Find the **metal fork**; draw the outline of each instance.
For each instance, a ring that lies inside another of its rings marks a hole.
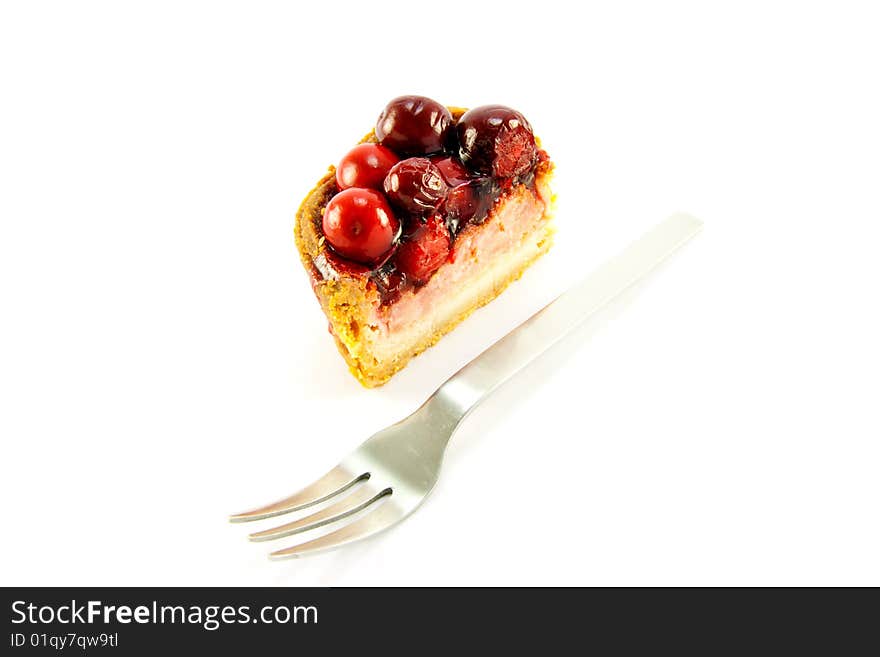
[[[374,535],[403,520],[420,506],[437,482],[447,444],[464,419],[487,396],[621,294],[641,280],[700,230],[701,221],[680,213],[666,219],[586,279],[532,316],[453,375],[416,412],[372,436],[321,478],[290,497],[261,508],[231,516],[231,522],[255,521],[293,512],[336,499],[334,503],[294,521],[249,535],[252,541],[263,541],[286,537],[357,516],[354,520],[327,534],[269,554],[271,559],[286,559],[334,549]]]

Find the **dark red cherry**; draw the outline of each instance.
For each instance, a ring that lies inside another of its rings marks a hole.
[[[408,287],[406,276],[395,267],[392,260],[381,268],[374,272],[372,278],[376,285],[383,303],[390,303],[397,299],[400,295]]]
[[[447,216],[447,222],[452,223],[456,230],[461,226],[471,220],[477,212],[479,207],[479,200],[476,189],[472,184],[464,183],[450,190],[444,206],[444,210]]]
[[[398,270],[406,275],[409,280],[419,284],[424,284],[443,263],[449,255],[451,243],[449,231],[442,217],[438,215],[432,215],[407,236],[400,244],[394,258],[394,262]]]
[[[457,127],[460,158],[468,168],[474,171],[499,178],[511,178],[527,172],[533,165],[536,159],[537,149],[532,128],[522,114],[510,108],[499,105],[488,105],[469,110],[460,118]]]
[[[409,155],[424,155],[441,152],[449,142],[453,120],[451,114],[447,108],[436,101],[422,96],[407,95],[396,98],[388,103],[380,115],[375,128],[375,134],[380,144],[400,154]]]
[[[375,190],[360,188],[349,188],[338,193],[328,203],[323,216],[323,232],[331,247],[343,257],[370,266],[379,264],[388,257],[400,232],[400,225],[383,195]]]
[[[384,190],[393,206],[405,212],[418,215],[426,215],[434,212],[447,195],[448,186],[440,170],[428,158],[410,158],[397,163],[392,167],[384,181]]]
[[[471,174],[457,158],[452,156],[435,156],[430,158],[432,163],[440,170],[445,180],[450,187],[453,187],[467,181],[471,178]]]
[[[383,181],[391,167],[400,160],[390,149],[374,143],[363,143],[356,146],[343,157],[336,170],[336,180],[340,189],[355,187],[381,189]]]
[[[443,209],[446,215],[447,223],[454,232],[458,232],[463,225],[469,222],[480,223],[488,214],[497,196],[497,186],[494,187],[492,178],[475,178],[458,185],[449,191]]]

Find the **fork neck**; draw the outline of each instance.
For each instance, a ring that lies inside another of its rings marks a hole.
[[[443,449],[460,424],[476,404],[469,395],[464,394],[464,390],[454,390],[444,385],[434,392],[410,417],[429,426],[431,430],[424,435],[432,442],[443,443]]]
[[[436,408],[436,412],[445,414],[452,423],[458,424],[477,406],[487,394],[486,386],[480,385],[466,377],[458,376],[453,376],[437,389],[425,404]]]
[[[574,322],[563,323],[562,327],[553,323],[548,332],[546,325],[541,324],[542,314],[547,314],[548,306],[490,347],[445,381],[429,399],[429,403],[441,409],[458,424],[497,388],[512,378],[578,324]],[[545,321],[555,319],[549,316]]]
[[[498,372],[484,372],[479,364],[473,363],[468,367],[464,368],[441,385],[428,399],[420,410],[430,416],[432,425],[441,426],[445,429],[443,433],[451,437],[458,426],[496,387],[509,378],[509,373],[500,377]]]

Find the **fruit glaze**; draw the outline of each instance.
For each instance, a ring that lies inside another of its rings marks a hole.
[[[539,148],[530,125],[521,113],[502,105],[487,105],[464,111],[448,108],[431,99],[419,96],[401,96],[389,102],[380,115],[373,134],[342,157],[335,174],[336,189],[323,211],[322,230],[329,249],[329,263],[338,269],[371,277],[385,303],[391,303],[405,290],[424,285],[438,268],[454,255],[455,237],[468,226],[484,222],[495,204],[517,185],[534,186],[536,171],[542,166],[550,167],[548,155]]]

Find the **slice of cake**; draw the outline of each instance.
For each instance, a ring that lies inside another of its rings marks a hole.
[[[550,177],[554,166],[535,138],[530,125],[519,112],[497,104],[464,111],[420,96],[403,96],[390,102],[380,116],[375,129],[320,180],[298,209],[295,228],[296,242],[315,293],[329,321],[329,329],[352,373],[367,387],[381,385],[480,306],[494,299],[552,244]]]

